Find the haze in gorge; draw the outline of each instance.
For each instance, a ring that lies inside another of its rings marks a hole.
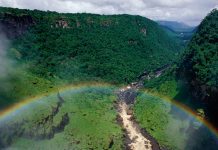
[[[0,150],[37,150],[100,150],[104,149],[123,150],[217,150],[218,144],[218,29],[218,2],[214,0],[207,1],[201,0],[189,0],[185,1],[175,0],[115,0],[108,1],[90,0],[56,0],[52,1],[44,0],[33,1],[23,0],[0,0]]]

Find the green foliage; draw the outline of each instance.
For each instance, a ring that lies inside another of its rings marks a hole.
[[[195,31],[194,29],[191,31],[183,31],[177,32],[168,27],[162,26],[163,28],[169,36],[174,38],[176,42],[183,46],[184,49],[186,46],[187,46],[191,39]]]
[[[171,104],[166,102],[162,99],[149,95],[150,94],[141,93],[137,98],[136,105],[135,103],[134,110],[134,114],[141,127],[145,128],[159,143],[161,147],[171,150],[175,150],[184,149],[186,140],[185,137],[186,136],[184,132],[182,132],[181,128],[187,128],[188,124],[185,120],[181,120],[180,121],[178,117],[173,117],[171,113],[171,108],[172,110]]]
[[[191,39],[196,29],[196,27],[192,27],[187,25],[183,23],[172,21],[157,21],[160,26],[168,33],[168,35],[174,38],[176,42],[177,42],[185,48]]]
[[[178,82],[176,78],[176,65],[172,67],[170,67],[172,68],[163,73],[160,77],[149,80],[145,80],[144,85],[146,89],[154,93],[159,93],[161,95],[170,96],[168,97],[174,98],[178,93],[180,89],[179,83]]]
[[[82,14],[60,14],[53,12],[46,12],[1,8],[1,13],[9,12],[17,16],[24,14],[29,15],[35,20],[36,24],[29,29],[23,36],[16,39],[12,43],[11,48],[16,49],[16,53],[19,57],[21,62],[30,64],[29,71],[44,78],[49,78],[58,77],[62,79],[66,79],[71,81],[78,80],[103,80],[118,83],[122,83],[126,81],[131,81],[143,70],[151,70],[171,62],[175,59],[175,54],[179,51],[181,47],[175,43],[173,39],[168,36],[158,25],[158,24],[148,19],[139,16],[121,15],[106,16],[102,15]]]
[[[199,101],[194,101],[193,98],[192,94],[190,91],[190,83],[188,82],[184,79],[178,76],[179,73],[180,75],[179,69],[176,64],[169,69],[163,73],[160,77],[151,79],[152,80],[145,80],[144,85],[147,91],[161,96],[169,97],[169,98],[175,100],[173,101],[178,101],[186,105],[195,110],[196,110],[203,107],[202,103],[199,103]]]
[[[218,71],[218,42],[217,44],[218,38],[218,10],[214,9],[207,15],[198,28],[196,32],[188,46],[183,57],[182,58],[178,72],[180,78],[183,78],[186,82],[186,88],[192,96],[192,101],[196,101],[199,104],[203,106],[206,115],[213,124],[218,125],[217,118],[218,113],[217,111],[218,103],[217,99],[218,95],[218,75],[217,77]]]
[[[36,76],[36,75],[26,71],[24,67],[19,66],[19,69],[14,69],[7,78],[4,78],[0,79],[1,84],[0,87],[0,108],[3,108],[13,103],[15,103],[26,98],[31,97],[42,94],[48,93],[54,90],[59,86],[63,85],[65,83],[63,80],[57,79],[53,80],[49,80]]]
[[[210,86],[213,87],[218,87],[218,75],[217,77],[218,71],[218,43],[217,45],[218,37],[218,10],[214,9],[211,13],[209,13],[205,19],[202,22],[198,28],[196,33],[188,46],[187,50],[184,56],[183,64],[183,67],[189,70],[189,77],[190,75],[194,78],[199,82],[204,85]]]
[[[218,15],[218,11],[215,9],[204,19],[198,28],[191,41],[188,45],[185,52],[177,62],[177,66],[173,68],[158,78],[153,79],[145,82],[145,87],[151,91],[157,93],[161,95],[165,95],[177,100],[186,104],[194,109],[203,108],[205,111],[205,108],[211,111],[211,107],[208,107],[209,98],[214,106],[215,106],[217,94],[218,78],[217,79],[218,69],[218,47],[217,43],[218,35],[218,21],[217,23]]]
[[[61,14],[49,11],[45,12],[36,10],[24,10],[0,7],[0,21],[7,22],[7,26],[12,23],[7,32],[13,35],[14,28],[23,34],[22,35],[12,39],[8,51],[8,57],[17,64],[15,71],[20,73],[15,73],[8,78],[6,82],[13,86],[7,88],[2,86],[0,94],[1,100],[0,105],[3,107],[13,101],[13,102],[35,94],[46,91],[50,91],[50,86],[59,85],[59,79],[69,83],[84,81],[103,81],[115,83],[123,83],[132,81],[144,70],[152,70],[169,63],[175,60],[177,56],[176,54],[181,48],[172,38],[168,36],[162,28],[156,23],[148,19],[139,16],[121,15],[116,15],[108,16],[104,15],[82,14]],[[27,28],[27,31],[22,31],[22,26],[28,26],[28,24],[21,23],[30,22],[21,16],[28,16],[27,19],[33,20],[34,23]],[[6,14],[10,14],[8,19]],[[21,66],[26,66],[23,70]],[[58,79],[58,84],[54,83]],[[7,79],[0,79],[5,81]]]
[[[80,150],[87,149],[95,149],[100,150],[104,149],[121,150],[123,145],[122,138],[122,131],[120,126],[116,124],[116,111],[113,106],[115,98],[112,87],[106,88],[98,88],[90,86],[91,87],[85,87],[78,89],[69,90],[59,93],[64,100],[64,102],[58,110],[56,115],[54,117],[54,110],[58,100],[56,94],[43,97],[32,103],[26,106],[26,109],[22,109],[14,116],[6,122],[8,128],[13,130],[7,131],[8,130],[1,131],[0,135],[1,139],[7,139],[8,135],[12,142],[8,148],[14,149],[53,149],[76,149]],[[68,114],[69,118],[69,123],[65,127],[63,131],[56,132],[53,138],[46,138],[45,134],[51,135],[54,131],[51,129],[60,124],[63,114]],[[18,134],[21,130],[26,135],[32,134],[31,138],[27,138]],[[35,135],[43,138],[41,139],[35,139]],[[4,128],[4,124],[0,124],[0,129]],[[26,123],[22,123],[24,119]],[[14,136],[10,136],[13,132]],[[14,124],[17,127],[14,129]]]

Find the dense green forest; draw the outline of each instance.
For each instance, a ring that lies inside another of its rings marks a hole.
[[[218,52],[217,54],[218,47],[217,43],[218,39],[218,21],[217,23],[218,15],[218,11],[215,9],[204,19],[198,28],[197,32],[189,44],[186,52],[185,53],[184,60],[182,64],[185,67],[189,68],[191,72],[195,75],[196,79],[202,83],[203,84],[209,86],[218,87],[218,82],[217,84],[218,78],[217,76],[218,72]]]
[[[203,103],[205,107],[205,111],[211,121],[218,124],[217,119],[218,111],[217,113],[218,103],[217,99],[218,95],[218,42],[218,10],[214,8],[214,10],[210,12],[202,22],[198,28],[196,33],[189,44],[182,58],[179,71],[180,72],[179,77],[185,79],[189,83],[189,87],[193,97],[198,103]]]
[[[200,122],[200,118],[206,117],[209,121],[218,126],[217,118],[218,114],[218,88],[218,44],[218,10],[211,11],[196,29],[188,32],[187,37],[179,37],[180,31],[174,31],[144,17],[128,15],[100,15],[83,13],[77,14],[58,13],[49,11],[27,10],[0,7],[0,111],[4,116],[4,110],[12,109],[18,106],[17,110],[1,120],[0,129],[0,148],[16,148],[27,149],[31,147],[40,149],[44,148],[51,149],[71,149],[127,149],[129,140],[127,126],[120,126],[123,119],[118,117],[123,108],[118,105],[133,97],[134,104],[128,105],[127,116],[132,116],[128,120],[134,124],[139,132],[145,132],[162,149],[201,149],[205,147],[209,149],[217,147],[217,138],[213,136],[204,124]],[[197,115],[190,114],[177,106],[175,101],[179,101],[195,110]],[[14,104],[21,101],[26,105],[21,107],[22,103]],[[138,138],[133,137],[133,142]]]
[[[73,79],[80,76],[84,78],[89,77],[98,77],[110,81],[119,82],[123,82],[126,77],[129,81],[137,76],[143,69],[150,70],[171,62],[175,58],[175,54],[181,49],[178,45],[174,44],[173,39],[167,36],[155,22],[139,16],[120,15],[114,16],[103,16],[87,14],[64,14],[50,13],[35,11],[16,10],[10,12],[11,16],[28,15],[34,20],[34,25],[25,34],[13,41],[11,48],[19,53],[20,53],[20,62],[24,61],[32,64],[32,66],[37,65],[37,67],[31,68],[31,72],[39,74],[44,77],[55,76],[67,79]],[[7,8],[4,12],[7,13]]]
[[[209,13],[201,23],[197,29],[193,37],[187,46],[183,54],[181,54],[180,59],[168,70],[159,78],[156,78],[149,81],[145,81],[145,87],[151,91],[157,93],[168,96],[184,103],[198,111],[203,109],[206,116],[209,120],[216,124],[217,124],[217,113],[218,103],[217,99],[218,95],[218,76],[217,78],[218,70],[218,47],[217,43],[218,39],[218,10],[215,9]]]
[[[7,54],[9,58],[13,60],[13,68],[19,71],[14,71],[16,75],[10,77],[10,82],[13,80],[12,90],[5,90],[5,86],[1,86],[1,95],[6,99],[13,97],[18,100],[20,97],[29,95],[33,93],[22,86],[23,84],[31,89],[37,87],[35,94],[44,91],[43,87],[47,87],[46,91],[63,81],[64,83],[86,81],[103,81],[115,83],[123,83],[133,81],[139,74],[145,70],[151,70],[173,62],[177,58],[182,46],[178,45],[156,22],[140,16],[122,15],[114,15],[108,16],[104,15],[82,14],[61,14],[49,11],[45,12],[36,10],[35,11],[6,8],[0,8],[0,22],[2,30],[10,41],[7,48]]]

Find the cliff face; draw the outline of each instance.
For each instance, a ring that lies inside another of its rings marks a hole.
[[[12,14],[8,13],[4,13],[2,18],[0,21],[0,31],[1,31],[9,38],[15,38],[21,35],[31,26],[35,24],[35,22],[32,17],[28,15],[24,15],[16,16]]]
[[[181,66],[180,74],[184,74],[182,76],[186,78],[190,86],[190,90],[194,98],[204,104],[206,108],[207,115],[211,121],[218,125],[217,117],[218,115],[217,109],[218,107],[218,75],[217,77],[218,71],[218,53],[217,49],[218,45],[217,43],[218,35],[218,21],[217,23],[218,15],[218,10],[214,9],[202,22],[198,28],[190,43],[189,44],[182,63]]]

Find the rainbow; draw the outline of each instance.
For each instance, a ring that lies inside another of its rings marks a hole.
[[[217,137],[218,137],[218,129],[207,120],[199,116],[196,111],[195,111],[186,105],[180,102],[179,101],[166,96],[161,95],[158,93],[151,92],[148,90],[144,90],[141,92],[143,92],[152,96],[160,98],[166,102],[172,104],[178,108],[182,110],[187,113],[193,117],[198,121],[203,124]]]
[[[91,87],[95,87],[95,88],[99,87],[104,88],[112,87],[112,85],[107,83],[91,82],[85,82],[83,83],[79,83],[66,85],[55,89],[48,93],[44,93],[36,96],[29,97],[14,104],[0,111],[0,120],[7,117],[8,116],[17,110],[18,110],[27,105],[45,97],[51,95],[59,93],[57,92],[62,92],[70,90],[78,90],[84,88]]]
[[[48,93],[46,93],[39,95],[31,97],[30,97],[8,107],[7,108],[0,111],[0,119],[1,121],[4,117],[5,118],[14,112],[29,104],[45,97],[49,95],[56,94],[59,92],[63,92],[71,90],[78,90],[84,88],[90,87],[99,88],[107,88],[116,87],[112,85],[113,84],[94,82],[90,82],[86,83],[72,84],[60,87]],[[184,111],[192,116],[207,127],[217,138],[218,136],[218,129],[215,127],[208,121],[198,116],[197,113],[190,108],[183,104],[166,96],[160,95],[157,93],[152,93],[146,90],[145,90],[141,92],[143,92],[152,96],[158,97],[165,101],[174,105],[180,109]]]

